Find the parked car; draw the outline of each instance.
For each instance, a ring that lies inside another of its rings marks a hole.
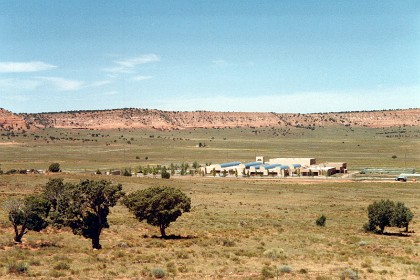
[[[407,181],[407,177],[405,176],[401,176],[401,175],[395,178],[396,181],[405,182]]]

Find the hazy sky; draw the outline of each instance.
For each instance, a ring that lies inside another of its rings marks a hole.
[[[0,0],[0,107],[16,112],[33,112],[134,107],[173,110],[312,112],[407,108],[420,107],[420,4],[419,0],[407,1],[313,1],[251,0],[129,1],[60,1]]]

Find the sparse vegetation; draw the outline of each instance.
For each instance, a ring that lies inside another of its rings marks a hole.
[[[21,244],[15,244],[12,237],[13,229],[5,209],[0,209],[0,278],[30,277],[44,279],[57,278],[68,279],[91,278],[95,279],[134,278],[153,279],[152,269],[160,268],[166,272],[165,279],[194,279],[213,278],[261,279],[265,272],[272,280],[283,263],[292,268],[292,272],[278,277],[304,279],[339,279],[349,266],[362,279],[417,279],[420,275],[418,254],[419,210],[418,183],[412,182],[397,185],[390,180],[372,181],[371,174],[357,177],[355,181],[333,177],[314,181],[249,178],[178,177],[181,161],[218,163],[233,159],[243,162],[253,159],[260,151],[269,157],[283,154],[290,157],[312,155],[321,161],[347,160],[351,177],[354,171],[367,167],[402,167],[419,168],[418,152],[419,127],[383,128],[340,127],[295,128],[292,122],[289,127],[277,128],[256,127],[252,128],[178,130],[166,131],[125,130],[116,131],[69,130],[47,128],[33,133],[28,130],[26,139],[21,133],[8,136],[17,144],[0,146],[0,156],[3,170],[15,170],[14,174],[0,176],[0,203],[40,193],[49,179],[64,179],[63,183],[73,185],[83,180],[105,178],[92,174],[97,170],[123,170],[127,168],[140,172],[139,164],[149,172],[148,176],[133,177],[111,176],[112,184],[123,184],[125,192],[132,193],[162,183],[182,190],[192,201],[190,212],[182,215],[169,227],[167,240],[156,238],[154,226],[136,221],[124,205],[118,203],[110,209],[107,219],[110,228],[103,231],[101,237],[102,251],[90,250],[91,245],[64,226],[60,229],[49,227],[39,232],[31,231],[23,237]],[[382,198],[403,202],[413,215],[409,225],[409,234],[404,234],[396,228],[385,228],[386,233],[398,237],[380,236],[365,233],[359,229],[366,222],[368,205]],[[39,175],[35,173],[24,175],[20,171],[41,168],[58,159],[69,173]],[[150,176],[159,163],[169,165],[173,161],[173,179],[163,181]],[[8,263],[27,264],[22,276],[8,272]],[[322,212],[328,216],[327,228],[317,228],[313,222]],[[202,150],[193,147],[200,139],[209,139],[211,145]],[[407,155],[389,160],[397,150],[407,151]],[[283,253],[264,256],[265,251],[281,248]],[[96,141],[86,141],[94,132]],[[27,153],[28,147],[34,148],[37,153]],[[125,142],[133,137],[135,141],[130,145]],[[55,210],[51,207],[49,223]],[[12,141],[2,136],[5,143]],[[162,145],[171,149],[161,149]],[[41,164],[39,154],[43,155]]]

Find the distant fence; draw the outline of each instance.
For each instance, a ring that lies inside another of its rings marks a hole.
[[[393,174],[397,175],[403,173],[415,174],[415,169],[413,168],[366,168],[360,171],[363,174]]]

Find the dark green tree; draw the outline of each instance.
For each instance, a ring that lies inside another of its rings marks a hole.
[[[146,189],[134,192],[129,195],[124,199],[124,203],[135,216],[140,221],[146,220],[148,224],[159,227],[162,237],[166,237],[165,229],[180,216],[181,216],[183,212],[189,212],[191,208],[191,199],[180,190],[172,187],[151,187]]]
[[[167,170],[165,166],[163,166],[161,170],[161,178],[164,179],[169,179],[171,175]]]
[[[317,218],[315,222],[317,226],[319,226],[324,227],[326,223],[326,217],[323,213],[319,218]]]
[[[403,202],[397,202],[394,207],[393,214],[391,220],[391,225],[396,227],[401,228],[405,227],[405,231],[408,232],[408,227],[410,222],[413,218],[413,214],[411,210],[405,206]]]
[[[176,166],[172,163],[171,163],[169,168],[170,170],[171,177],[172,176],[176,175],[175,174]]]
[[[192,166],[194,169],[198,169],[200,166],[200,164],[196,161],[194,161],[192,165]]]
[[[124,176],[132,176],[131,171],[131,169],[124,169],[123,173],[121,174]]]
[[[214,167],[211,171],[211,175],[215,177],[216,175],[216,170]]]
[[[43,195],[51,204],[51,206],[54,211],[57,210],[57,205],[58,201],[63,194],[64,192],[64,183],[62,178],[52,178],[54,179],[49,179],[49,180],[46,184],[43,190]]]
[[[59,209],[63,216],[63,224],[70,227],[75,235],[79,235],[92,240],[92,247],[95,249],[101,249],[100,240],[101,231],[105,228],[109,228],[107,217],[111,207],[115,206],[118,200],[125,195],[121,185],[114,185],[109,181],[103,180],[99,181],[89,180],[83,180],[68,191],[66,195],[59,203]]]
[[[48,169],[50,173],[51,172],[56,173],[56,172],[60,172],[60,164],[58,163],[51,163]]]
[[[18,199],[6,201],[5,208],[9,216],[9,220],[12,224],[14,229],[14,241],[18,243],[22,243],[22,237],[30,230],[39,232],[40,231],[48,226],[48,217],[50,206],[50,202],[40,196],[29,196],[24,199]]]
[[[369,219],[368,223],[369,227],[366,226],[366,228],[370,228],[372,229],[378,227],[379,227],[379,233],[382,235],[386,226],[391,226],[392,217],[393,215],[393,211],[395,206],[394,202],[393,202],[389,200],[382,200],[380,201],[376,201],[369,205],[368,208],[368,219]]]

